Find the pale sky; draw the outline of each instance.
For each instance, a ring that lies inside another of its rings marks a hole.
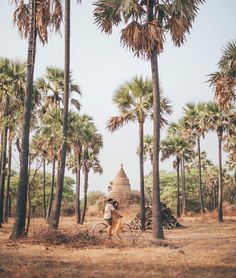
[[[89,181],[89,190],[99,190],[107,192],[107,186],[115,177],[122,162],[133,189],[139,189],[139,161],[136,152],[138,144],[138,125],[131,124],[112,134],[106,130],[106,123],[110,116],[116,115],[116,109],[112,102],[112,96],[115,89],[126,81],[132,79],[136,74],[151,78],[150,62],[135,58],[130,51],[120,46],[120,32],[118,27],[110,36],[103,34],[93,22],[93,14],[92,0],[88,0],[76,5],[76,1],[72,1],[71,28],[71,69],[74,79],[80,86],[83,95],[80,99],[82,106],[82,113],[86,113],[93,117],[99,132],[103,135],[104,145],[100,158],[103,169],[103,176],[90,174]],[[213,93],[207,82],[207,75],[218,69],[216,65],[222,53],[223,48],[227,42],[236,38],[236,0],[206,0],[205,4],[201,6],[192,30],[185,44],[180,48],[175,48],[167,37],[164,52],[159,58],[159,72],[162,86],[166,96],[170,99],[174,111],[169,121],[177,121],[182,115],[182,108],[187,102],[212,101]],[[25,61],[27,56],[27,42],[20,37],[12,22],[12,14],[13,8],[9,4],[8,0],[0,0],[0,56]],[[54,66],[63,67],[64,55],[63,31],[62,36],[54,34],[50,35],[49,44],[43,47],[38,43],[36,60],[35,77],[44,76],[47,66]],[[217,164],[217,140],[215,135],[210,134],[202,142],[202,150],[206,150],[210,158]],[[161,168],[172,171],[172,160],[161,163]],[[152,134],[152,123],[147,122],[145,129],[145,134]],[[145,175],[151,171],[151,163],[145,162]]]

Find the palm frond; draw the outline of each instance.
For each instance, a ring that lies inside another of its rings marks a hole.
[[[122,45],[127,47],[131,49],[135,56],[140,57],[146,58],[150,58],[153,48],[157,46],[157,52],[160,53],[162,52],[165,38],[164,31],[161,25],[159,24],[157,19],[154,19],[153,21],[143,24],[133,21],[129,24],[122,30],[121,41]]]

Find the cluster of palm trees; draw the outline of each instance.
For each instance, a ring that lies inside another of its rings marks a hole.
[[[202,177],[202,164],[203,154],[201,150],[201,146],[200,141],[208,131],[216,132],[218,140],[218,158],[219,177],[218,200],[218,218],[219,222],[223,221],[222,205],[223,199],[223,179],[222,156],[222,144],[228,147],[228,140],[234,140],[236,133],[236,116],[233,107],[226,112],[221,110],[218,104],[213,102],[209,102],[207,103],[187,104],[184,108],[184,115],[182,119],[180,119],[178,123],[173,123],[168,127],[167,136],[162,142],[161,147],[163,160],[171,156],[175,156],[175,163],[177,174],[177,191],[176,212],[177,216],[180,216],[180,207],[179,196],[180,180],[182,185],[181,190],[182,196],[181,198],[182,202],[181,210],[184,215],[187,211],[186,204],[186,199],[184,179],[185,174],[184,172],[187,166],[195,159],[195,165],[198,170],[198,176],[199,196],[201,212],[205,212],[202,184],[203,184]],[[228,161],[235,164],[231,155],[229,155]],[[229,150],[229,153],[233,151],[233,148]]]
[[[136,56],[151,60],[151,82],[148,86],[150,92],[150,85],[152,94],[148,93],[151,99],[153,126],[152,151],[153,179],[153,238],[164,238],[161,218],[159,169],[161,114],[161,91],[159,83],[158,64],[158,56],[164,49],[165,36],[169,33],[175,46],[181,46],[186,38],[186,34],[190,32],[193,22],[196,17],[200,5],[204,3],[204,0],[191,0],[187,1],[179,0],[168,1],[162,0],[98,0],[94,3],[95,7],[94,12],[95,23],[106,33],[111,33],[113,27],[121,23],[125,26],[121,33],[121,44],[131,49]],[[59,31],[62,20],[63,7],[60,0],[15,0],[16,8],[14,15],[14,20],[18,27],[20,34],[28,40],[27,60],[24,93],[22,97],[22,109],[19,115],[21,124],[19,141],[20,159],[20,168],[16,217],[12,237],[16,239],[25,233],[26,202],[29,180],[30,132],[33,128],[34,109],[40,110],[37,106],[37,98],[41,97],[40,91],[45,92],[51,87],[50,80],[40,80],[38,90],[34,84],[34,69],[37,38],[44,44],[48,41],[48,29]],[[41,109],[42,113],[49,118],[43,117],[41,129],[37,133],[38,137],[48,133],[48,125],[53,121],[56,130],[58,126],[54,121],[56,117],[61,116],[62,131],[61,135],[51,139],[53,144],[47,142],[44,147],[48,144],[53,155],[51,159],[58,163],[57,180],[57,188],[50,218],[50,228],[57,228],[59,220],[66,160],[66,155],[68,148],[69,140],[77,140],[77,138],[70,139],[70,118],[74,115],[69,113],[69,97],[70,90],[78,91],[78,87],[72,87],[70,72],[70,0],[64,0],[64,30],[65,58],[63,79],[61,89],[57,96],[58,99],[52,102],[54,91],[49,95],[47,107],[53,107],[52,111],[48,108],[46,112]],[[227,103],[233,101],[235,97],[235,62],[230,65],[228,57],[220,61],[219,74],[213,74],[211,81],[217,92],[216,96],[220,96],[221,101],[225,91],[228,95]],[[89,157],[95,157],[102,145],[101,138],[97,132],[95,127],[89,131],[96,134],[93,138],[100,143],[92,143],[92,135],[88,133],[83,142],[85,149],[82,153],[79,146],[72,148],[78,157],[83,154],[84,162],[75,161],[78,183],[80,179],[79,170],[83,167],[84,171],[88,172]],[[142,149],[142,127],[145,117],[150,113],[150,106],[146,106],[144,111],[131,112],[127,106],[128,117],[112,117],[108,125],[109,129],[114,130],[126,121],[138,120],[140,129],[140,149]],[[128,99],[133,85],[126,84],[129,94],[121,92],[121,96]],[[221,143],[224,126],[220,125],[217,130],[220,144]],[[140,187],[143,197],[143,178],[142,167],[140,167]],[[6,129],[2,134],[2,145],[6,144]],[[3,164],[6,164],[6,154],[1,151]],[[63,90],[63,107],[58,103]],[[61,145],[55,154],[54,143]],[[92,121],[87,116],[85,126]],[[1,177],[5,175],[4,166],[2,166]],[[141,150],[140,155],[140,166],[143,154]],[[96,170],[101,172],[101,168],[94,166]],[[126,113],[121,107],[120,114]],[[42,157],[47,151],[42,149]],[[227,87],[222,86],[222,81],[225,85],[227,80]],[[9,114],[6,109],[4,118]],[[74,103],[78,109],[80,104]],[[79,125],[72,127],[80,129]],[[87,187],[87,181],[85,181],[85,190]],[[94,148],[91,152],[91,143]],[[225,101],[220,102],[224,105]],[[77,211],[79,216],[79,207]],[[61,140],[59,144],[57,140]]]
[[[64,71],[60,68],[52,67],[48,67],[44,78],[37,79],[34,83],[34,89],[32,105],[32,114],[30,128],[30,133],[32,138],[29,150],[29,167],[28,165],[29,176],[35,177],[37,171],[41,168],[43,169],[44,182],[43,191],[44,216],[50,226],[52,219],[52,212],[58,207],[57,192],[59,187],[58,183],[60,167],[60,153],[62,148],[63,138],[62,128],[63,120],[63,115]],[[22,146],[21,141],[22,131],[20,123],[22,122],[24,102],[24,91],[26,83],[26,65],[11,61],[5,58],[0,58],[0,76],[1,136],[1,186],[0,201],[1,205],[0,214],[1,224],[8,219],[12,148],[13,144],[16,143],[18,147],[20,161],[22,158]],[[102,137],[99,133],[91,117],[85,114],[81,115],[78,110],[80,109],[80,104],[76,95],[80,95],[80,90],[78,85],[73,82],[71,73],[69,87],[71,105],[77,109],[68,113],[67,152],[68,159],[66,166],[76,174],[76,217],[77,223],[83,223],[85,216],[87,201],[88,181],[89,173],[92,169],[95,173],[102,173],[102,168],[98,156],[103,144]],[[45,191],[45,177],[46,165],[52,165],[51,182],[51,188],[49,200],[46,200]],[[28,231],[29,225],[31,206],[30,202],[31,198],[31,187],[33,183],[33,179],[28,182],[27,189],[28,200],[26,232]],[[80,201],[80,189],[81,183],[80,178],[81,170],[84,175],[84,207],[81,214]],[[34,167],[34,174],[31,173]],[[72,94],[76,94],[74,98]]]

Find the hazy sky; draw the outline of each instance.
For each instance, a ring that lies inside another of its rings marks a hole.
[[[114,30],[113,34],[108,36],[100,32],[93,22],[93,1],[88,0],[76,5],[76,1],[72,1],[71,29],[71,69],[74,79],[80,86],[83,95],[80,99],[82,106],[82,113],[86,113],[93,117],[99,132],[103,135],[104,145],[100,158],[104,171],[102,176],[90,174],[89,183],[89,190],[101,190],[106,192],[107,186],[115,177],[122,162],[133,189],[139,189],[139,165],[136,151],[138,144],[138,125],[132,124],[112,134],[106,130],[106,122],[110,116],[116,115],[116,110],[112,102],[112,96],[115,89],[124,82],[131,79],[136,75],[141,75],[151,78],[150,62],[135,58],[130,51],[120,46],[120,33],[119,28]],[[182,115],[182,107],[188,102],[195,102],[212,100],[213,93],[207,82],[207,75],[213,72],[217,69],[216,65],[222,53],[222,49],[228,41],[236,38],[236,0],[206,0],[205,4],[201,6],[192,30],[184,46],[177,48],[172,45],[171,41],[167,37],[164,52],[159,58],[159,70],[161,83],[166,95],[172,103],[174,111],[169,121],[177,121]],[[20,37],[12,22],[13,7],[10,6],[8,0],[0,0],[0,56],[25,61],[27,56],[27,42]],[[40,77],[44,75],[47,66],[56,66],[63,67],[64,52],[63,47],[64,42],[63,35],[50,35],[49,44],[43,47],[38,44],[36,60],[35,77]],[[217,162],[217,143],[215,135],[211,134],[206,136],[202,144],[203,150],[207,151],[211,160]],[[161,164],[161,169],[172,170],[172,162],[169,160]],[[152,134],[152,124],[148,121],[145,128],[145,134]],[[151,171],[150,162],[145,162],[145,175]]]

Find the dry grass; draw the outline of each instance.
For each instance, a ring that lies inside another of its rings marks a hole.
[[[62,217],[59,231],[49,232],[42,219],[35,219],[32,223],[29,238],[24,240],[13,242],[8,239],[13,223],[12,219],[0,231],[0,277],[44,277],[48,278],[73,277],[110,277],[114,278],[125,277],[203,277],[236,277],[236,217],[225,217],[224,223],[217,223],[214,213],[205,216],[183,217],[180,222],[184,227],[183,229],[165,230],[165,241],[153,240],[151,232],[144,232],[134,246],[131,242],[124,242],[117,239],[101,241],[90,237],[89,230],[94,223],[102,220],[98,218],[90,217],[86,222],[84,227],[75,225],[75,217]],[[127,220],[132,213],[129,213]]]

